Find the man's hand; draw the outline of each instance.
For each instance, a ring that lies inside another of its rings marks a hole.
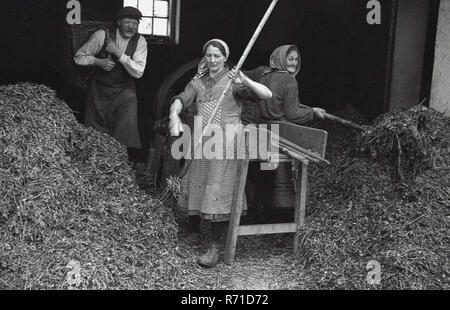
[[[109,53],[115,55],[119,60],[123,53],[119,48],[115,42],[111,41],[107,44],[106,51]]]
[[[319,108],[312,108],[314,112],[314,116],[320,119],[324,119],[324,113],[327,112],[323,109]]]
[[[97,59],[95,60],[95,64],[98,68],[99,67],[105,71],[109,72],[110,71],[114,69],[116,65],[116,63],[110,59],[106,58],[104,59]]]
[[[183,133],[183,124],[179,116],[175,115],[171,115],[170,118],[169,127],[171,136],[179,136],[182,131]]]

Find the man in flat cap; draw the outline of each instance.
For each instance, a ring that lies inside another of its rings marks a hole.
[[[100,131],[110,134],[122,144],[129,148],[140,148],[141,144],[137,124],[137,98],[134,80],[142,77],[146,65],[147,55],[147,42],[137,31],[142,15],[140,11],[133,7],[123,7],[117,14],[117,26],[115,30],[99,29],[89,39],[76,53],[74,57],[76,64],[83,66],[92,66],[96,67],[88,85],[84,119],[85,125],[93,127]]]

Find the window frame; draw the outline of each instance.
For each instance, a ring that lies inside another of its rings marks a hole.
[[[181,2],[180,0],[168,0],[168,19],[169,35],[165,36],[150,34],[141,34],[146,40],[150,44],[178,45],[179,43],[180,14]],[[122,1],[122,7],[126,4]],[[144,0],[137,0],[140,1],[146,1]]]

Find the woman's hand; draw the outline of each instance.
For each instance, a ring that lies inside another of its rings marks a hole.
[[[169,127],[171,136],[179,136],[182,131],[183,133],[183,124],[181,120],[178,115],[171,114],[170,117]]]
[[[232,79],[236,76],[236,80],[235,78],[234,83],[239,84],[241,84],[249,88],[261,99],[267,99],[272,97],[272,93],[269,88],[262,84],[258,83],[254,81],[248,77],[241,71],[240,70],[238,75],[237,77],[236,74],[236,68],[234,68],[230,70],[229,77],[231,79]]]
[[[325,118],[324,114],[326,111],[324,109],[320,108],[312,108],[314,112],[314,115],[316,118],[323,119]]]
[[[236,74],[236,68],[233,68],[229,73],[229,78],[233,80],[235,77],[236,76],[236,79],[233,81],[237,84],[243,84],[247,85],[246,83],[248,78],[240,70],[238,75],[237,77]]]

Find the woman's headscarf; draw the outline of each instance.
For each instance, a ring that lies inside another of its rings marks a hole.
[[[213,42],[218,43],[224,48],[226,54],[225,56],[228,60],[230,52],[228,46],[223,40],[217,39],[213,39],[209,41],[203,46],[203,54],[204,56],[206,52],[206,50],[209,44]],[[207,61],[206,63],[206,58],[207,57],[203,56],[198,66],[197,74],[196,74],[195,78],[198,78],[202,76],[208,72]]]
[[[293,76],[295,76],[300,72],[301,62],[299,50],[297,46],[293,45],[283,45],[274,50],[270,58],[270,68],[273,70],[279,71],[288,72],[287,66],[287,62],[288,52],[291,47],[295,50],[296,50],[299,56],[299,60],[298,65],[296,71]]]

